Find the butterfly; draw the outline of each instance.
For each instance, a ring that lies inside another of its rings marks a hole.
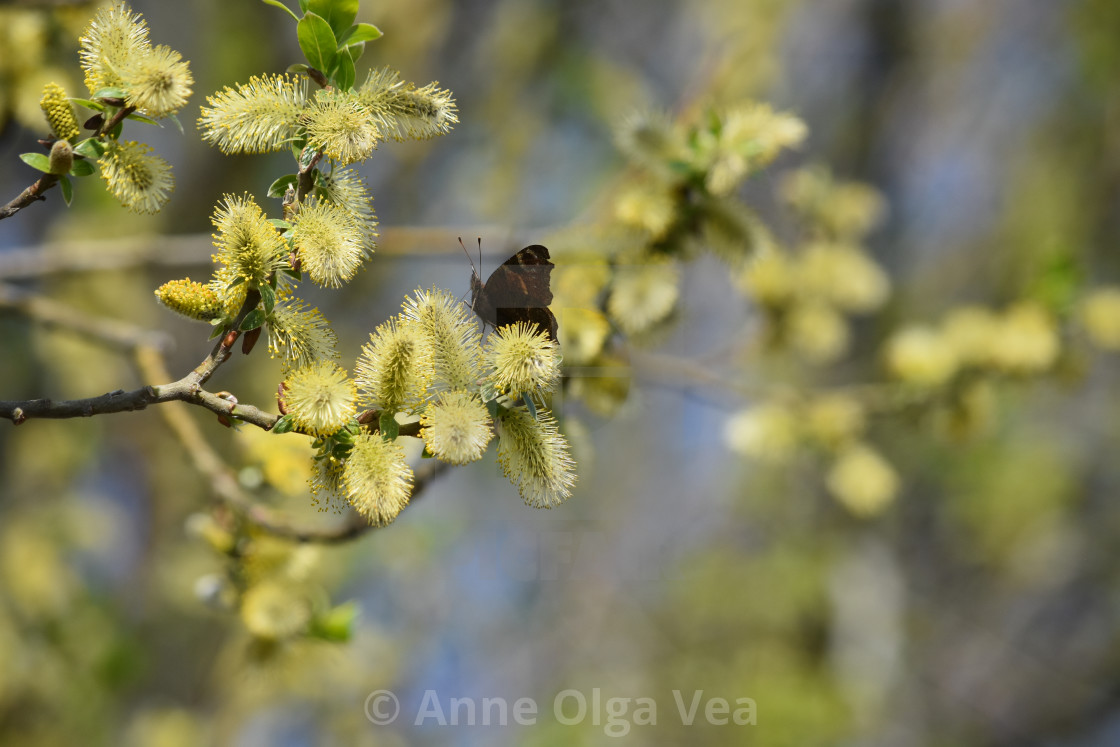
[[[548,306],[554,300],[550,286],[550,276],[554,267],[546,247],[535,244],[523,248],[498,267],[484,284],[472,263],[471,291],[472,295],[471,309],[485,322],[497,327],[524,322],[535,324],[540,331],[545,331],[553,341],[557,341],[557,319]]]

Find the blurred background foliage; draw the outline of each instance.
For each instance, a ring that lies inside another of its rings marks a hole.
[[[453,471],[389,527],[343,546],[295,546],[257,535],[238,548],[252,594],[231,614],[224,540],[205,512],[213,497],[155,411],[0,428],[0,744],[599,744],[604,726],[555,724],[551,699],[564,688],[658,701],[658,727],[633,727],[635,743],[799,745],[1113,745],[1119,740],[1120,602],[1116,360],[1118,303],[1091,289],[1116,283],[1120,176],[1120,6],[1110,0],[915,0],[666,0],[593,3],[516,0],[387,0],[363,6],[359,18],[385,31],[359,64],[395,66],[407,80],[437,80],[456,94],[462,123],[444,139],[383,146],[365,170],[383,226],[432,227],[431,239],[382,253],[344,293],[309,293],[337,329],[345,360],[413,287],[437,284],[465,294],[470,271],[453,237],[482,229],[486,268],[530,240],[557,247],[556,294],[592,308],[603,257],[587,249],[616,242],[618,224],[647,252],[671,233],[658,208],[658,178],[616,134],[639,121],[702,131],[714,113],[763,101],[806,122],[807,139],[732,193],[750,206],[751,261],[674,244],[671,299],[645,349],[594,344],[572,382],[566,426],[581,467],[578,493],[548,514],[523,507],[490,460]],[[70,239],[203,234],[220,193],[262,192],[288,165],[286,155],[224,157],[199,141],[188,113],[186,137],[166,128],[146,137],[177,171],[175,197],[159,216],[129,215],[98,189],[80,190],[70,211],[55,196],[3,223],[0,247],[55,251]],[[0,3],[0,190],[10,198],[34,178],[16,157],[46,131],[36,102],[48,78],[79,91],[74,40],[92,9]],[[135,3],[159,39],[184,53],[196,78],[195,98],[300,59],[287,17],[261,2]],[[0,315],[0,396],[75,398],[140,385],[127,360],[90,342]],[[133,269],[41,275],[31,287],[92,313],[169,331],[178,342],[168,367],[187,372],[210,349],[199,329],[156,308],[151,289],[183,272],[154,263]],[[191,415],[263,499],[311,522],[300,442],[219,428],[210,415]],[[410,719],[428,688],[448,697],[533,697],[543,708],[537,728],[413,728]],[[671,691],[757,701],[757,726],[680,725]],[[224,366],[215,382],[247,402],[271,403],[280,365],[259,355]],[[284,636],[320,611],[352,599],[361,611],[349,643]],[[406,715],[393,727],[372,727],[361,708],[369,691],[395,690]],[[821,245],[840,241],[859,256],[806,294]],[[595,329],[588,308],[559,317],[564,327]],[[565,357],[580,356],[579,340],[566,339]]]

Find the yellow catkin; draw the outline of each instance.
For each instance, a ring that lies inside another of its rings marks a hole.
[[[44,86],[43,94],[40,100],[40,106],[44,113],[53,133],[60,139],[74,141],[80,136],[80,129],[71,105],[62,86],[56,83],[52,82]]]

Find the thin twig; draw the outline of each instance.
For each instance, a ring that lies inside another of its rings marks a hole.
[[[119,124],[130,115],[136,111],[138,107],[132,106],[121,106],[109,120],[105,121],[99,129],[97,135],[102,136],[110,132]]]
[[[41,176],[31,185],[25,189],[15,198],[0,208],[0,220],[9,217],[36,201],[45,200],[44,193],[59,182],[60,176],[48,173]]]
[[[237,335],[231,332],[217,342],[209,355],[195,369],[179,380],[165,385],[147,386],[128,392],[118,390],[91,398],[57,401],[42,399],[19,401],[0,401],[0,417],[11,419],[16,426],[31,418],[70,418],[139,410],[153,404],[175,401],[182,401],[202,406],[221,415],[235,417],[267,429],[272,426],[278,418],[249,405],[236,404],[205,391],[202,387],[219,367],[229,358]],[[77,312],[57,303],[37,298],[16,289],[8,291],[9,306],[56,325],[78,330],[119,349],[132,350],[153,346],[143,330],[127,325],[116,327],[104,320],[83,322]],[[259,293],[252,289],[230,327],[236,331],[242,320],[259,304]],[[0,305],[5,299],[0,295]]]
[[[181,402],[172,402],[160,409],[160,414],[186,450],[197,470],[209,479],[215,495],[253,525],[269,534],[299,542],[333,544],[352,540],[375,528],[368,520],[352,508],[348,508],[344,520],[329,526],[311,526],[301,525],[256,501],[242,489],[233,472],[205,439],[195,420],[190,417],[185,404]],[[143,377],[158,379],[169,377],[161,355],[155,349],[137,348],[135,360]],[[435,461],[415,476],[411,500],[416,499],[448,465]]]
[[[204,437],[195,420],[189,416],[186,404],[200,405],[220,415],[236,418],[269,431],[280,417],[249,405],[236,403],[200,388],[229,357],[236,335],[227,335],[215,345],[209,356],[188,375],[168,385],[142,387],[130,392],[119,390],[92,398],[65,401],[33,400],[18,402],[0,401],[0,416],[19,424],[31,418],[72,418],[144,409],[151,404],[163,404],[159,411],[199,472],[208,479],[215,496],[257,528],[276,536],[307,543],[339,543],[355,539],[375,526],[351,507],[342,521],[330,526],[303,526],[254,500],[239,484],[234,473]],[[162,353],[168,346],[167,336],[122,322],[88,317],[72,308],[0,282],[0,307],[12,308],[48,325],[76,331],[110,347],[131,353],[143,380],[170,380]],[[412,494],[414,500],[447,465],[434,461],[416,474]],[[260,301],[251,292],[235,321],[234,328]],[[377,430],[380,412],[367,410],[361,418],[369,429]],[[400,425],[400,435],[418,436],[419,422]]]

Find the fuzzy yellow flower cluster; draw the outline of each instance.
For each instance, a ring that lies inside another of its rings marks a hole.
[[[137,213],[146,214],[158,212],[167,201],[175,185],[170,166],[163,158],[153,154],[151,146],[133,141],[120,142],[112,140],[104,155],[99,159],[100,173],[108,190],[123,206]]]
[[[60,139],[76,142],[81,133],[77,119],[63,87],[55,82],[50,82],[44,88],[39,104],[55,136]]]
[[[413,472],[406,462],[403,447],[394,441],[383,440],[379,435],[360,435],[342,471],[342,481],[346,497],[353,506],[374,525],[381,526],[392,522],[406,506],[412,493]]]
[[[214,236],[215,253],[212,258],[217,266],[204,291],[188,280],[173,281],[157,289],[157,296],[166,307],[189,318],[215,322],[221,319],[232,320],[242,307],[250,290],[271,296],[274,303],[264,318],[270,354],[282,359],[287,370],[297,369],[336,357],[336,337],[319,311],[294,296],[287,271],[291,269],[289,245],[252,197],[247,195],[225,195],[213,212],[212,222],[217,231]]]
[[[544,407],[546,395],[559,383],[560,350],[545,331],[523,324],[498,327],[484,346],[477,322],[463,303],[444,290],[419,290],[403,302],[401,313],[380,325],[360,351],[352,384],[334,365],[314,365],[288,376],[285,400],[293,422],[300,431],[327,437],[357,422],[379,422],[381,435],[358,431],[349,450],[319,459],[310,481],[315,494],[338,495],[376,525],[388,523],[407,505],[414,475],[396,434],[402,423],[419,424],[418,435],[430,455],[451,464],[466,464],[481,459],[496,431],[500,434],[499,462],[526,502],[539,507],[553,506],[570,496],[576,470],[567,444],[553,415]],[[354,403],[369,408],[374,417],[354,420]]]
[[[193,79],[188,66],[179,53],[164,46],[152,47],[146,22],[125,3],[119,0],[98,10],[80,40],[81,46],[80,59],[85,75],[85,83],[91,95],[98,96],[105,89],[121,90],[126,104],[151,117],[160,118],[172,115],[184,106],[192,91]]]
[[[192,91],[193,80],[188,66],[175,51],[163,46],[152,47],[146,22],[125,3],[119,0],[97,10],[81,38],[80,62],[85,74],[85,82],[91,96],[118,106],[124,106],[150,117],[160,118],[171,116],[184,106]],[[170,166],[164,159],[151,153],[151,147],[137,142],[120,142],[111,138],[98,163],[107,188],[125,207],[139,213],[156,213],[166,202],[174,185]],[[67,125],[50,121],[58,134],[60,127],[71,133]],[[55,105],[54,116],[65,119],[65,112]]]
[[[867,313],[880,307],[889,295],[890,283],[886,274],[868,255],[854,244],[816,241],[801,247],[797,254],[792,255],[775,248],[760,254],[746,266],[739,279],[740,286],[758,303],[775,329],[773,339],[782,342],[809,362],[826,363],[834,361],[846,352],[849,342],[849,327],[846,315]]]
[[[835,183],[827,173],[813,168],[797,171],[783,182],[783,192],[808,229],[807,239],[788,251],[769,241],[744,265],[737,278],[738,286],[760,306],[771,329],[767,336],[775,345],[792,351],[808,362],[820,364],[834,362],[848,350],[850,338],[848,316],[873,312],[885,304],[891,288],[888,276],[861,246],[865,234],[882,213],[874,192],[862,184]],[[833,212],[847,216],[843,221],[832,220]],[[861,202],[850,198],[854,193],[868,197]]]
[[[573,315],[567,334],[580,345],[575,359],[592,360],[605,350],[610,322],[629,336],[643,337],[656,332],[671,320],[680,296],[678,260],[691,252],[690,240],[700,236],[705,247],[734,266],[750,255],[759,239],[760,223],[732,197],[735,190],[746,177],[769,164],[781,151],[799,145],[807,134],[804,124],[792,115],[753,103],[728,110],[710,111],[694,123],[675,122],[656,114],[629,118],[618,131],[617,145],[641,172],[621,187],[614,200],[612,217],[623,234],[608,238],[615,254],[605,282],[605,303],[590,301],[573,305],[582,311]],[[606,315],[589,314],[593,309]]]
[[[271,355],[282,359],[286,367],[291,369],[303,367],[318,361],[336,358],[338,354],[336,349],[337,341],[336,334],[318,309],[308,305],[300,299],[292,299],[277,303],[267,321],[268,346]]]
[[[1103,350],[1114,351],[1120,350],[1120,287],[1107,286],[1091,290],[1080,302],[1077,311],[1077,317],[1089,340],[1095,345]]]
[[[740,411],[730,418],[725,428],[725,441],[732,450],[752,458],[777,464],[786,463],[801,446],[812,446],[832,451],[848,447],[863,435],[866,425],[866,413],[864,405],[854,396],[838,392],[823,392],[800,399],[776,397]]]
[[[329,201],[311,200],[297,212],[292,233],[292,242],[298,252],[302,265],[314,283],[324,287],[339,287],[351,279],[367,258],[369,244],[366,227],[362,223],[363,219],[341,206]]]
[[[959,307],[946,315],[939,326],[915,325],[903,328],[887,341],[885,358],[888,371],[900,381],[920,386],[940,386],[954,378],[959,372],[969,369],[1014,375],[1042,374],[1055,364],[1062,350],[1057,323],[1051,314],[1035,302],[1022,302],[1000,313],[978,306]]]
[[[857,182],[841,182],[836,180],[828,170],[820,166],[808,166],[785,175],[780,185],[781,198],[789,205],[824,237],[837,239],[862,237],[881,222],[886,213],[886,203],[882,195],[869,185]]]
[[[695,150],[695,157],[707,173],[706,184],[708,191],[717,196],[727,195],[749,174],[770,164],[781,151],[799,146],[809,134],[806,125],[798,118],[787,113],[775,112],[768,104],[750,103],[721,113],[718,117],[719,125],[699,130],[699,143]]]
[[[292,371],[285,382],[285,400],[288,410],[292,413],[295,426],[303,432],[316,436],[331,435],[346,426],[356,415],[356,387],[341,367],[331,361],[321,361]]]
[[[383,69],[371,71],[362,85],[348,92],[334,89],[309,95],[306,84],[293,75],[272,75],[252,78],[247,84],[225,89],[207,98],[198,122],[204,138],[225,153],[255,153],[287,149],[292,140],[306,135],[309,146],[324,153],[340,167],[369,158],[378,143],[386,139],[423,139],[447,133],[458,121],[455,103],[449,92],[433,83],[418,89],[400,80],[397,72]]]
[[[224,310],[224,305],[218,294],[208,285],[185,278],[169,281],[158,288],[155,293],[160,303],[179,314],[188,318],[204,321],[209,321],[220,317]]]
[[[788,464],[801,449],[815,449],[827,455],[831,463],[825,476],[825,487],[840,504],[857,516],[874,516],[886,509],[895,498],[900,488],[900,481],[896,471],[878,451],[863,440],[867,415],[864,405],[854,396],[840,392],[823,392],[798,400],[778,398],[752,406],[733,415],[725,425],[724,438],[730,449],[751,458],[774,465]]]
[[[263,536],[250,540],[241,551],[244,560],[242,576],[238,580],[244,588],[240,595],[239,609],[242,622],[249,633],[263,641],[277,642],[308,634],[314,618],[322,613],[318,597],[324,591],[312,580],[322,561],[319,548],[307,545],[294,546],[289,543]]]
[[[481,459],[493,435],[489,412],[478,394],[461,390],[448,392],[440,392],[436,400],[426,407],[421,418],[421,435],[430,453],[441,460],[454,464],[464,464]]]
[[[549,393],[559,383],[561,362],[559,345],[550,339],[548,332],[529,323],[519,322],[497,328],[487,341],[487,359],[492,370],[488,380],[496,392],[515,400],[524,395]]]

